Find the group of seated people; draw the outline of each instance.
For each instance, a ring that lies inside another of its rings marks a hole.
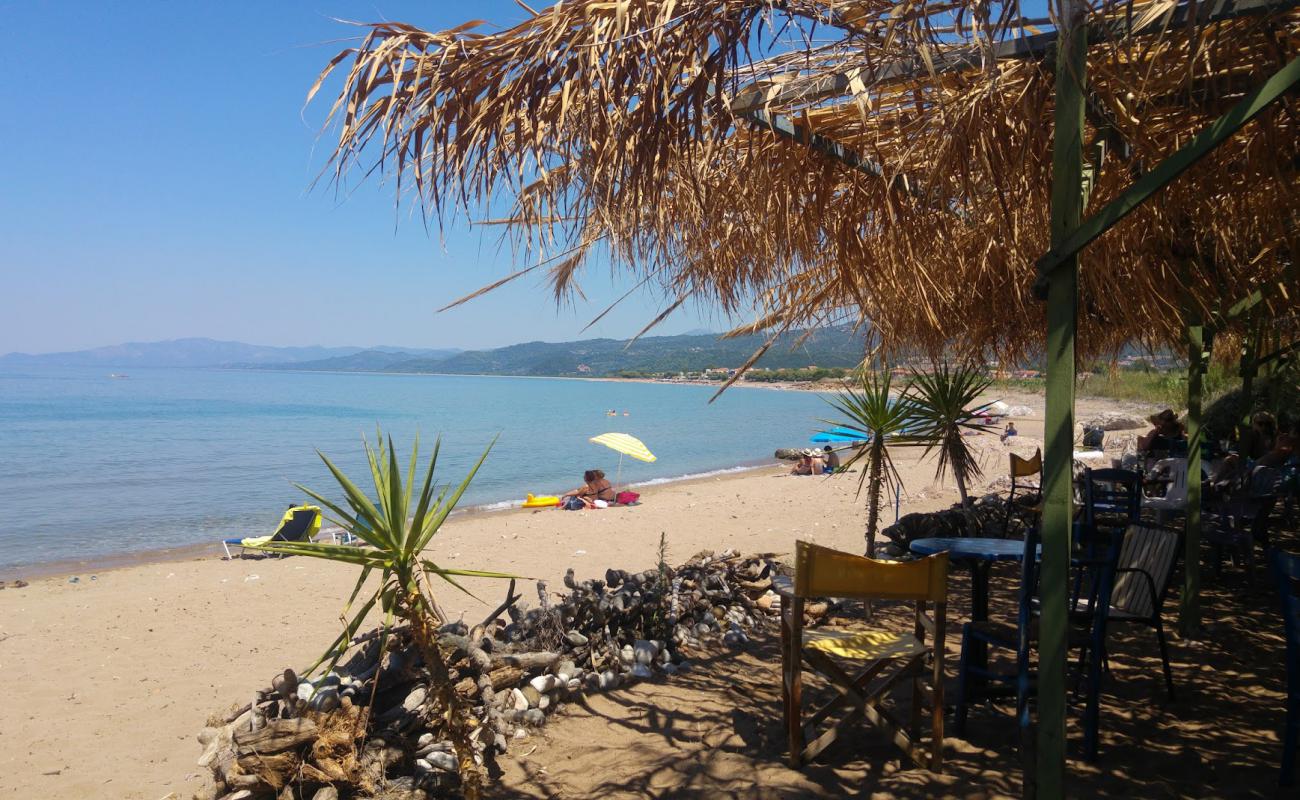
[[[1260,468],[1278,469],[1286,465],[1295,455],[1296,437],[1292,421],[1284,417],[1280,420],[1266,410],[1252,414],[1249,427],[1241,431],[1225,456],[1210,478],[1211,489],[1220,488],[1239,480],[1248,479]]]
[[[822,450],[808,449],[801,451],[799,460],[792,469],[790,475],[816,475],[833,473],[841,467],[841,461],[839,455],[830,445],[826,445]]]
[[[1213,492],[1250,477],[1257,468],[1279,468],[1285,466],[1296,454],[1296,434],[1293,421],[1285,417],[1279,419],[1268,411],[1258,411],[1251,415],[1249,426],[1238,431],[1227,447],[1223,457],[1210,475],[1208,488]],[[1152,430],[1137,439],[1138,452],[1148,454],[1187,450],[1187,436],[1184,426],[1171,409],[1166,409],[1148,419],[1153,425]]]

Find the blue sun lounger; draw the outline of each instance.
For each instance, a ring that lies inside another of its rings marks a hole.
[[[249,547],[273,541],[309,541],[319,532],[322,522],[320,507],[305,505],[303,506],[291,506],[285,513],[276,531],[268,536],[224,539],[222,543],[227,559],[233,558],[230,548],[232,545],[240,547]]]

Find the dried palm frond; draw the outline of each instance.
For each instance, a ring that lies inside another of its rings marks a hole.
[[[434,34],[397,22],[364,26],[365,39],[332,60],[312,93],[336,70],[347,70],[329,114],[338,140],[330,162],[339,184],[352,170],[389,175],[440,222],[509,205],[505,230],[523,259],[602,242],[613,264],[657,285],[668,298],[691,296],[733,314],[756,310],[759,327],[786,331],[838,319],[871,320],[886,348],[1014,358],[1040,351],[1045,320],[1030,292],[1037,258],[1048,249],[1054,69],[1050,47],[1034,44],[1054,30],[1051,20],[1024,20],[1017,2],[805,0],[568,0],[505,30],[483,34],[472,24]],[[1092,244],[1081,254],[1079,351],[1084,356],[1115,351],[1127,341],[1158,347],[1179,342],[1188,313],[1213,314],[1259,287],[1280,283],[1300,244],[1300,100],[1290,94]],[[1196,5],[1173,0],[1097,1],[1089,8],[1088,97],[1089,209],[1098,209],[1300,52],[1300,12],[1291,0]],[[588,259],[573,256],[549,273],[557,298],[568,297]],[[1266,308],[1273,315],[1297,311],[1297,293],[1271,293]]]

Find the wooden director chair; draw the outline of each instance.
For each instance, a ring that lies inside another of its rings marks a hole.
[[[920,767],[940,772],[943,758],[943,658],[948,560],[946,552],[912,562],[879,561],[797,541],[794,585],[782,586],[782,660],[784,716],[789,738],[789,763],[795,768],[813,759],[835,740],[839,730],[865,718],[882,730]],[[879,630],[840,631],[803,629],[804,601],[816,597],[915,601],[915,624],[912,632],[895,633]],[[802,671],[804,662],[829,681],[838,694],[804,720],[802,712]],[[907,678],[912,684],[910,721],[905,725],[885,703],[889,690]],[[928,755],[919,745],[923,708],[930,705],[931,733]],[[845,706],[849,712],[818,735],[817,728]],[[862,662],[866,667],[855,677],[836,661]],[[925,610],[933,602],[933,617]],[[925,644],[928,632],[933,644]]]

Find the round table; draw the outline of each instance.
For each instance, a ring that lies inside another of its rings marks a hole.
[[[921,555],[931,555],[941,552],[947,552],[950,560],[969,566],[972,572],[971,592],[972,596],[972,621],[985,621],[988,617],[988,581],[992,563],[999,561],[1021,561],[1024,550],[1024,542],[1020,540],[967,537],[938,537],[917,539],[910,543],[911,552]]]

